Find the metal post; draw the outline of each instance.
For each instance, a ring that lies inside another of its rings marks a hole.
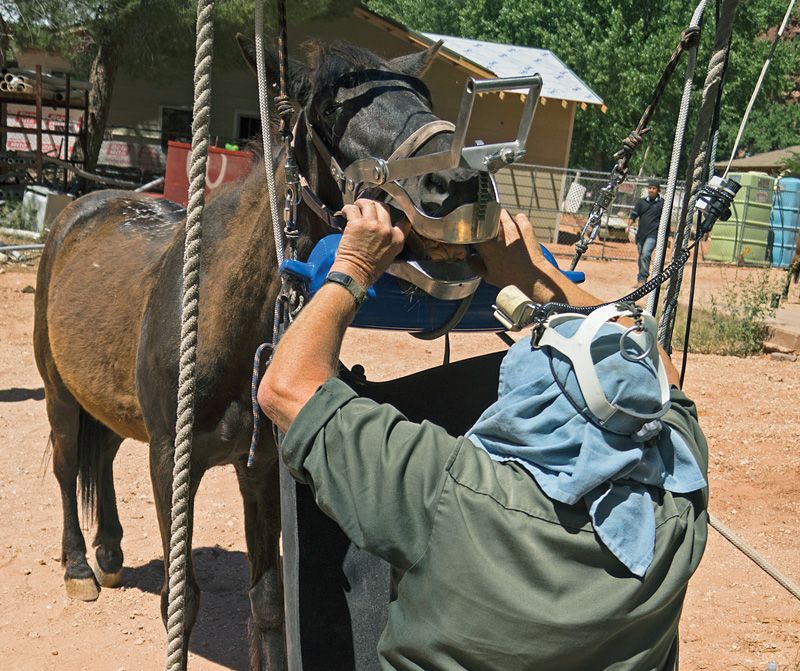
[[[41,65],[37,64],[35,67],[35,88],[36,110],[36,129],[35,131],[37,140],[36,163],[37,183],[42,185],[43,179],[42,136],[42,86]]]
[[[65,123],[64,134],[64,161],[69,162],[69,146],[71,126],[70,120],[71,104],[71,82],[70,75],[67,73],[66,78]],[[65,192],[68,187],[68,169],[65,167],[63,171],[63,188]]]

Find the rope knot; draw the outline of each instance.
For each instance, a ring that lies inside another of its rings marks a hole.
[[[682,32],[680,44],[683,49],[687,49],[697,45],[699,43],[701,31],[699,26],[691,26]]]
[[[613,158],[618,160],[624,158],[629,158],[633,153],[644,141],[644,136],[651,130],[648,128],[644,128],[640,130],[634,128],[622,142],[622,148],[614,154]]]
[[[280,94],[275,97],[276,112],[281,119],[289,121],[294,111],[294,107],[287,94]]]

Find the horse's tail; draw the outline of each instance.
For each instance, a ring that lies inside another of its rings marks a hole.
[[[98,488],[103,481],[101,477],[101,470],[103,466],[103,457],[102,453],[108,431],[105,426],[88,413],[84,408],[80,406],[79,417],[78,442],[78,480],[83,511],[90,521],[94,520],[98,495]]]

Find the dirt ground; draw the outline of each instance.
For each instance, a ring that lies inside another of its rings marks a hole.
[[[0,558],[0,669],[134,670],[163,668],[165,641],[157,604],[161,580],[161,552],[143,444],[127,440],[115,463],[118,503],[124,531],[125,572],[121,588],[104,590],[93,604],[68,600],[64,593],[60,563],[61,501],[46,451],[48,430],[42,388],[32,354],[33,294],[22,291],[35,283],[35,267],[0,266]],[[797,444],[800,428],[796,401],[800,396],[800,362],[776,361],[764,355],[746,359],[691,355],[685,391],[696,400],[710,445],[710,510],[791,577],[800,582],[800,452]],[[780,670],[800,670],[800,604],[711,529],[706,556],[690,586],[681,628],[682,669],[763,670],[774,660]],[[194,543],[198,579],[204,594],[198,623],[191,644],[190,669],[247,669],[246,621],[249,609],[246,591],[246,563],[241,506],[232,469],[219,467],[206,475],[198,495]],[[422,342],[397,332],[353,331],[348,336],[343,357],[347,363],[363,363],[370,379],[385,379],[440,363],[442,344]],[[629,290],[636,272],[632,262],[585,261],[581,266],[590,278],[588,288],[606,299]],[[455,334],[452,343],[454,359],[504,348],[498,337],[488,334]],[[752,271],[703,265],[700,271],[700,303],[726,283],[735,282]]]

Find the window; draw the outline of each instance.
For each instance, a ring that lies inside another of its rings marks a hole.
[[[166,150],[168,140],[191,143],[192,131],[192,110],[189,108],[161,107],[161,144],[163,149]]]
[[[240,145],[244,145],[250,140],[255,137],[260,137],[261,133],[261,124],[259,115],[247,113],[237,113],[236,136],[237,141]]]

